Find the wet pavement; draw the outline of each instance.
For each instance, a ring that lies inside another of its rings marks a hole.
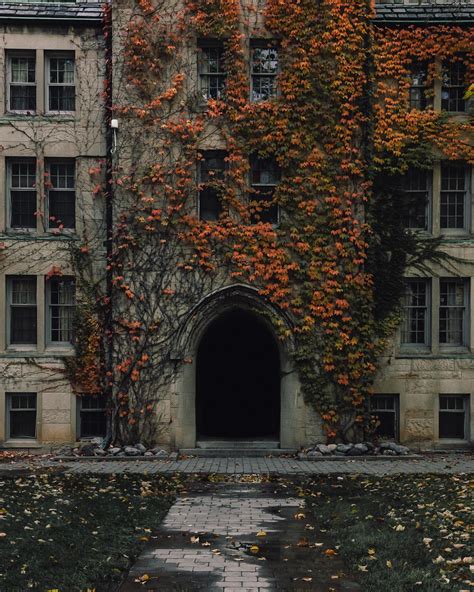
[[[305,512],[304,501],[278,484],[265,483],[249,484],[245,483],[203,484],[196,483],[174,503],[161,526],[134,565],[118,592],[153,591],[263,591],[276,590],[281,591],[348,592],[361,590],[331,545],[328,533],[320,530],[313,517]]]

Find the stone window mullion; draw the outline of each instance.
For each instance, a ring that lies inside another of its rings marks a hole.
[[[431,301],[432,305],[431,308],[431,350],[433,354],[438,354],[440,349],[439,344],[439,314],[440,292],[440,282],[439,277],[433,277],[431,283]]]

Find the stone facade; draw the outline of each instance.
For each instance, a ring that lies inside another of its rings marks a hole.
[[[35,52],[37,115],[7,113],[7,85],[0,85],[0,178],[5,188],[9,177],[9,163],[16,159],[33,159],[37,164],[37,204],[40,211],[48,189],[42,179],[45,163],[65,159],[75,160],[76,190],[76,223],[74,232],[50,232],[43,216],[37,216],[36,230],[18,233],[10,228],[7,191],[0,193],[0,442],[9,447],[74,442],[79,438],[77,401],[64,375],[63,358],[74,354],[71,346],[51,343],[48,292],[48,278],[52,268],[60,268],[65,276],[68,272],[71,242],[85,233],[95,238],[95,265],[103,266],[103,203],[94,196],[94,182],[89,171],[107,157],[101,93],[104,75],[103,41],[100,17],[93,15],[82,21],[77,12],[68,21],[49,19],[32,23],[19,16],[13,21],[0,17],[3,44],[0,53],[1,70],[9,73],[8,56]],[[441,346],[439,336],[439,302],[443,277],[451,277],[443,268],[434,269],[430,278],[429,347],[402,347],[399,333],[382,359],[375,387],[378,394],[393,396],[398,436],[401,442],[423,447],[469,444],[474,434],[474,321],[472,313],[474,298],[474,276],[471,263],[460,264],[457,274],[466,280],[466,345],[456,348]],[[199,343],[210,324],[228,309],[253,310],[264,316],[268,312],[251,289],[223,279],[218,288],[202,295],[189,315],[176,345],[176,364],[183,367],[175,374],[171,388],[164,389],[161,396],[158,441],[171,448],[193,448],[196,444],[196,360]],[[280,348],[281,385],[281,426],[279,441],[281,448],[298,448],[322,439],[321,422],[302,400],[299,382],[292,365],[291,344]],[[36,277],[37,346],[12,345],[9,338],[9,280],[21,276]],[[45,82],[49,56],[75,53],[77,107],[73,114],[48,114],[45,103]],[[32,439],[11,438],[10,427],[11,396],[15,393],[36,393],[36,434]],[[463,440],[439,439],[440,395],[458,395],[468,402],[464,411],[467,423]],[[474,261],[473,236],[471,230],[448,236],[443,248],[456,257],[469,262]],[[120,29],[131,13],[127,2],[122,2],[115,22],[114,41],[115,77],[120,80],[122,51]],[[127,132],[141,140],[140,130],[119,129],[120,166],[126,167],[133,154],[125,149]],[[441,184],[439,160],[434,167],[432,212],[439,212]],[[204,150],[221,148],[218,130],[207,130]],[[444,0],[428,3],[409,0],[394,0],[375,4],[435,4],[452,5],[469,3]],[[440,236],[440,218],[432,216],[433,236]],[[440,85],[435,88],[434,109],[441,110]],[[116,85],[115,103],[123,102],[123,87]],[[474,228],[474,210],[470,200],[468,229]],[[193,363],[181,365],[188,357]]]
[[[76,441],[76,399],[64,374],[64,357],[73,355],[72,345],[51,341],[49,276],[56,267],[66,276],[70,273],[70,246],[86,233],[90,234],[97,253],[97,263],[102,267],[101,227],[103,203],[94,196],[94,181],[89,172],[105,157],[102,92],[104,72],[103,44],[100,11],[91,11],[87,19],[64,20],[58,12],[58,20],[43,10],[34,21],[27,18],[11,18],[5,5],[0,22],[1,39],[0,68],[6,77],[0,85],[0,243],[0,441],[10,448]],[[29,278],[36,282],[35,304],[37,320],[36,344],[14,344],[9,333],[8,293],[10,280],[17,277]],[[75,199],[74,229],[57,231],[48,221],[47,198],[49,189],[47,168],[50,163],[68,163],[74,171]],[[19,162],[30,162],[36,178],[32,187],[36,194],[36,227],[25,230],[12,223],[12,213],[8,198],[13,165]],[[51,60],[63,56],[74,60],[75,110],[67,113],[52,112],[48,103],[49,68],[54,68]],[[13,113],[10,107],[9,85],[12,62],[17,56],[30,58],[35,70],[34,78],[36,106],[30,113]],[[36,393],[36,433],[34,438],[10,438],[10,421],[11,397],[13,393]],[[12,5],[12,13],[18,7],[25,9],[24,5]]]

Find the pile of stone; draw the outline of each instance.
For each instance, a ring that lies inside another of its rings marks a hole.
[[[299,458],[304,459],[312,459],[327,456],[354,457],[359,456],[373,456],[377,455],[390,456],[400,456],[409,454],[410,450],[406,447],[390,441],[384,441],[376,445],[370,442],[366,442],[354,444],[317,444],[299,453]]]
[[[100,442],[94,441],[83,443],[78,448],[68,447],[63,447],[57,451],[57,456],[95,457],[149,457],[166,459],[169,458],[169,452],[159,447],[149,448],[140,443],[121,447],[114,446],[104,449],[101,447]]]

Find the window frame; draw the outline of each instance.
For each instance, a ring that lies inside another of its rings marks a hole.
[[[202,58],[204,50],[212,50],[212,49],[220,51],[219,62],[220,67],[225,67],[224,58],[224,54],[225,52],[223,43],[221,41],[214,39],[199,39],[197,45],[198,54],[197,55],[197,63],[198,85],[199,101],[202,105],[206,105],[209,100],[224,100],[227,80],[227,72],[225,69],[215,73],[213,72],[203,72],[201,69],[204,62]],[[209,90],[210,77],[217,79],[218,83],[217,87],[220,94],[221,95],[216,98],[209,96],[204,96],[202,83],[204,78],[208,79],[207,90]],[[221,80],[222,88],[219,88],[219,78]]]
[[[429,62],[421,62],[414,60],[411,64],[409,70],[409,78],[410,82],[408,100],[408,106],[409,110],[425,111],[431,106],[429,98],[427,95],[427,90],[431,87],[426,84],[429,78]],[[420,101],[423,106],[419,106],[413,105],[412,90],[418,90],[420,93]],[[417,73],[425,71],[425,84],[415,84],[413,82]]]
[[[465,350],[469,347],[470,337],[470,278],[441,277],[439,281],[439,296],[440,300],[438,305],[439,309],[439,326],[438,330],[440,350],[451,351],[457,349]],[[461,284],[463,287],[463,304],[462,343],[458,344],[453,344],[441,342],[441,310],[444,309],[462,308],[454,305],[449,305],[441,306],[442,282],[447,282]]]
[[[53,347],[72,347],[74,340],[74,325],[72,328],[72,333],[71,340],[63,341],[56,341],[52,339],[52,319],[53,321],[52,309],[55,308],[59,309],[64,308],[73,309],[73,315],[77,306],[76,291],[77,288],[75,278],[74,276],[60,276],[62,277],[55,276],[45,282],[46,331],[46,345]],[[52,286],[54,281],[62,281],[69,281],[73,284],[74,296],[74,302],[70,304],[51,304]]]
[[[16,227],[12,226],[12,191],[35,193],[35,213],[38,213],[38,169],[34,157],[6,157],[6,192],[6,228],[8,232],[21,233],[36,233],[38,230],[38,216],[35,216],[35,226],[29,227]],[[12,188],[12,165],[17,163],[22,164],[34,164],[35,170],[35,187],[31,188]]]
[[[76,160],[73,158],[66,158],[62,159],[58,158],[48,158],[45,162],[45,171],[48,176],[48,186],[45,192],[46,193],[45,208],[45,225],[47,232],[56,232],[59,230],[63,233],[68,233],[75,234],[77,227],[77,222],[76,218],[77,212],[77,171]],[[52,222],[50,219],[50,194],[56,192],[68,192],[73,194],[73,226],[69,226],[59,229],[59,226],[52,226]],[[73,167],[73,172],[74,186],[72,189],[68,188],[54,188],[50,187],[51,183],[51,164],[71,164]]]
[[[400,439],[400,394],[380,393],[375,393],[370,397],[369,402],[370,414],[376,416],[377,412],[388,413],[393,413],[394,417],[394,434],[393,439],[398,442]],[[374,399],[385,399],[387,400],[391,398],[393,401],[393,409],[377,409],[373,407],[373,403]],[[380,438],[384,438],[384,436],[378,436],[378,434],[374,434]],[[390,436],[386,436],[386,438],[393,438]]]
[[[107,425],[107,405],[105,396],[87,395],[76,396],[77,405],[76,422],[76,438],[79,440],[90,440],[94,438],[102,437],[106,437]],[[103,411],[105,422],[105,431],[103,436],[95,435],[82,435],[82,413],[99,413]],[[94,399],[98,399],[102,401],[104,406],[100,408],[86,409],[82,409],[83,399],[87,397]]]
[[[7,79],[5,87],[6,92],[5,101],[6,112],[8,113],[20,115],[35,115],[38,111],[38,67],[37,58],[35,50],[6,50],[6,77]],[[14,83],[12,80],[12,58],[20,57],[33,58],[34,61],[35,83]],[[35,88],[35,106],[34,110],[20,110],[12,109],[11,102],[11,86],[27,86]]]
[[[248,202],[259,200],[252,199],[252,195],[257,191],[263,190],[263,188],[271,188],[272,201],[274,201],[274,197],[275,193],[278,189],[281,179],[281,170],[275,158],[270,157],[266,158],[260,158],[256,155],[252,155],[250,158],[249,177],[249,185],[250,189],[248,197]],[[254,183],[252,178],[254,170],[254,165],[260,161],[266,161],[264,160],[273,161],[277,175],[277,180],[273,183]],[[276,216],[276,221],[266,222],[264,220],[254,220],[251,215],[251,224],[262,223],[270,223],[275,228],[279,227],[281,220],[281,213],[279,204],[273,203],[271,207],[267,209],[268,213],[273,206],[275,208]]]
[[[34,275],[6,275],[6,341],[8,349],[36,350],[39,344],[38,333],[38,278]],[[34,305],[36,311],[35,334],[35,342],[19,343],[12,343],[12,307],[26,307],[33,308]],[[35,304],[12,304],[13,282],[16,279],[30,279],[34,280],[35,291],[34,289],[35,300]]]
[[[442,161],[440,165],[439,214],[439,225],[441,234],[444,235],[448,234],[453,235],[457,235],[469,233],[471,229],[471,177],[472,171],[470,165],[466,163],[457,161]],[[463,212],[464,216],[463,221],[463,226],[458,228],[454,227],[446,227],[442,226],[442,210],[443,194],[460,192],[458,190],[443,190],[443,171],[445,167],[462,168],[464,172],[464,181],[465,185],[463,203]]]
[[[280,50],[278,41],[275,39],[251,39],[250,44],[249,77],[250,81],[250,95],[249,99],[250,103],[261,103],[277,99],[279,95],[279,91],[278,78],[281,71]],[[276,51],[277,57],[277,68],[275,74],[265,74],[254,72],[254,49],[272,49]],[[273,83],[272,84],[273,91],[272,95],[264,99],[260,99],[256,100],[254,97],[254,76],[261,78],[267,78],[272,79]]]
[[[409,277],[405,278],[405,285],[417,283],[425,283],[425,310],[424,343],[403,342],[404,328],[404,324],[406,321],[405,311],[408,309],[417,309],[423,307],[407,306],[403,303],[402,305],[403,311],[403,316],[400,327],[400,349],[403,351],[421,351],[426,352],[431,350],[432,344],[432,328],[431,330],[433,312],[432,293],[432,283],[431,278],[417,277]]]
[[[33,442],[38,439],[38,393],[36,392],[20,391],[22,392],[7,391],[5,394],[5,398],[6,440],[9,441],[24,441]],[[11,435],[11,412],[21,412],[23,409],[12,409],[12,400],[13,396],[31,396],[35,396],[35,409],[27,408],[22,411],[35,412],[34,429],[35,433],[34,436],[24,436],[16,437]]]
[[[438,440],[445,442],[465,442],[469,441],[470,435],[470,394],[446,393],[440,393],[438,397]],[[464,413],[463,429],[464,433],[463,438],[443,437],[441,435],[441,413]],[[447,399],[452,399],[457,398],[462,399],[462,411],[455,409],[445,409],[441,407],[441,402],[443,397]]]
[[[425,206],[425,228],[416,226],[405,226],[406,230],[411,230],[417,232],[422,232],[431,233],[433,226],[432,214],[433,206],[433,183],[434,169],[422,169],[410,168],[403,178],[402,189],[404,195],[416,193],[427,193],[427,198]],[[426,173],[426,190],[412,189],[407,189],[405,184],[410,172],[415,172]]]
[[[466,77],[467,71],[467,67],[463,60],[459,59],[457,60],[443,60],[441,63],[441,90],[440,88],[441,96],[441,111],[446,113],[459,114],[467,114],[467,101],[463,98],[460,99],[456,98],[454,99],[449,96],[450,90],[460,89],[463,97],[468,86],[465,81],[464,84],[445,84],[445,70],[447,65],[450,68],[457,65],[464,67],[464,74]],[[452,101],[456,101],[456,105],[462,104],[463,108],[462,110],[453,110],[445,108],[443,104],[446,100],[449,106]],[[448,97],[444,100],[443,96],[444,91],[448,93]]]
[[[69,115],[77,113],[77,71],[76,56],[74,51],[62,50],[45,52],[45,63],[44,72],[45,78],[44,82],[45,102],[45,113],[49,115]],[[62,88],[69,87],[74,87],[74,110],[50,110],[50,87],[58,87]],[[72,59],[73,61],[74,83],[51,83],[51,59],[61,59]]]
[[[198,189],[197,192],[197,216],[200,221],[209,223],[212,222],[217,222],[223,211],[222,203],[218,194],[217,197],[220,204],[216,219],[206,219],[201,217],[201,197],[206,188],[206,182],[202,181],[202,165],[205,161],[207,156],[208,159],[222,157],[224,161],[224,165],[222,172],[223,177],[225,177],[228,167],[228,163],[226,160],[229,155],[227,150],[212,149],[210,150],[198,150],[199,157],[196,162],[197,168],[196,172]]]

